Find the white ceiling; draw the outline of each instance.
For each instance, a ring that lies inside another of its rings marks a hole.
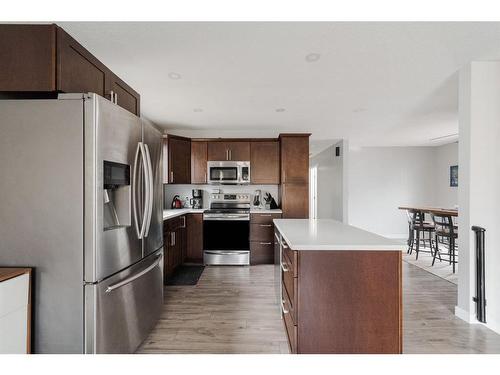
[[[175,134],[200,137],[275,136],[281,132],[311,132],[313,140],[321,141],[346,138],[354,145],[435,145],[452,141],[457,137],[432,139],[458,133],[457,111],[458,69],[469,61],[500,59],[500,23],[355,23],[351,22],[315,23],[302,22],[270,23],[107,23],[57,22],[141,94],[142,115]],[[320,54],[319,61],[307,62],[306,56],[312,53]],[[180,75],[179,79],[170,78],[171,73]]]

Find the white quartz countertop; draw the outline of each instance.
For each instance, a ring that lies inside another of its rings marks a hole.
[[[202,213],[207,209],[200,209],[185,208],[181,209],[167,209],[163,210],[163,220],[167,220],[175,217],[191,213]],[[252,209],[251,208],[250,213],[282,213],[282,209],[274,209],[270,210],[262,209]]]
[[[163,220],[167,220],[172,218],[190,213],[202,213],[206,210],[204,209],[200,209],[185,208],[181,209],[167,209],[163,210]]]
[[[293,250],[345,250],[368,251],[384,251],[403,250],[404,244],[341,222],[330,219],[273,219],[275,225],[288,245]]]
[[[250,211],[250,213],[269,213],[273,214],[274,213],[279,214],[277,213],[282,213],[282,210],[280,209],[265,209],[251,208]]]

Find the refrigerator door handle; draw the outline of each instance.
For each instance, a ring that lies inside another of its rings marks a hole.
[[[140,151],[142,154],[141,141],[137,145],[134,162],[133,168],[132,185],[132,204],[134,220],[134,224],[136,231],[137,237],[141,240],[141,232],[139,228],[139,222],[137,212],[137,172],[139,167],[138,162]]]
[[[148,220],[149,209],[151,202],[150,202],[152,197],[150,193],[151,184],[150,175],[150,168],[148,164],[148,160],[146,152],[146,147],[143,142],[139,142],[140,147],[141,149],[143,166],[145,186],[145,192],[146,190],[145,199],[143,217],[143,221],[140,233],[139,239],[145,238],[146,227]]]
[[[153,210],[154,188],[154,183],[152,165],[149,149],[148,145],[144,143],[145,149],[146,161],[148,166],[149,182],[149,186],[147,189],[147,194],[149,194],[149,205],[146,207],[148,211],[147,212],[145,220],[146,220],[146,227],[144,237],[148,237],[152,216]]]
[[[162,257],[161,253],[160,255],[157,256],[155,261],[149,266],[143,270],[131,276],[112,285],[108,286],[108,288],[104,292],[109,293],[137,279],[146,274],[156,267],[160,262]]]

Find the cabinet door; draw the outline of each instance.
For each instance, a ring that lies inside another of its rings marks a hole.
[[[188,262],[201,263],[203,262],[203,214],[188,214],[187,217],[187,240],[186,259]]]
[[[219,141],[209,141],[207,147],[207,160],[210,161],[224,161],[229,160],[229,150],[227,142]]]
[[[7,91],[11,92],[20,91],[56,91],[56,71],[55,67],[56,45],[56,25],[32,25],[2,24],[0,27],[0,49],[2,56],[0,59],[0,91]]]
[[[191,184],[203,184],[207,182],[207,142],[203,141],[191,141]]]
[[[282,209],[283,213],[283,218],[309,218],[309,184],[281,184]]]
[[[280,138],[281,146],[281,183],[307,183],[309,178],[309,135],[301,136],[297,136],[283,136]]]
[[[279,145],[278,141],[255,141],[251,143],[251,182],[254,184],[279,184],[280,180],[279,166]]]
[[[191,142],[187,139],[168,137],[168,164],[169,168],[168,179],[168,183],[181,184],[189,184],[191,179]]]
[[[229,160],[236,161],[249,161],[250,159],[250,142],[240,141],[236,141],[232,142],[228,142],[226,143],[229,150]]]
[[[107,98],[111,100],[111,93],[116,94],[117,104],[123,108],[139,116],[140,114],[140,95],[122,80],[114,74],[110,72],[108,75],[108,87],[106,90]]]
[[[106,97],[106,75],[111,72],[97,59],[63,30],[59,27],[57,30],[57,90],[68,93],[82,93],[91,92]]]

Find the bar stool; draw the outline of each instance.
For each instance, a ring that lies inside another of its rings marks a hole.
[[[425,221],[425,214],[423,211],[410,209],[406,211],[407,213],[409,221],[409,226],[408,253],[412,254],[414,245],[415,245],[416,257],[418,261],[419,252],[428,252],[434,257],[435,253],[433,250],[433,243],[432,236],[435,230],[434,224]],[[429,243],[430,251],[420,250],[420,242],[422,241],[425,248],[425,236],[426,232],[428,235],[428,239]]]
[[[433,266],[438,255],[441,262],[441,254],[447,256],[448,256],[449,264],[451,264],[453,269],[453,273],[455,273],[456,265],[458,262],[456,256],[457,245],[456,241],[458,237],[458,227],[454,224],[452,216],[450,215],[435,213],[431,215],[435,228],[435,250],[432,264]],[[439,243],[441,243],[448,246],[448,253],[442,254],[439,248]]]

